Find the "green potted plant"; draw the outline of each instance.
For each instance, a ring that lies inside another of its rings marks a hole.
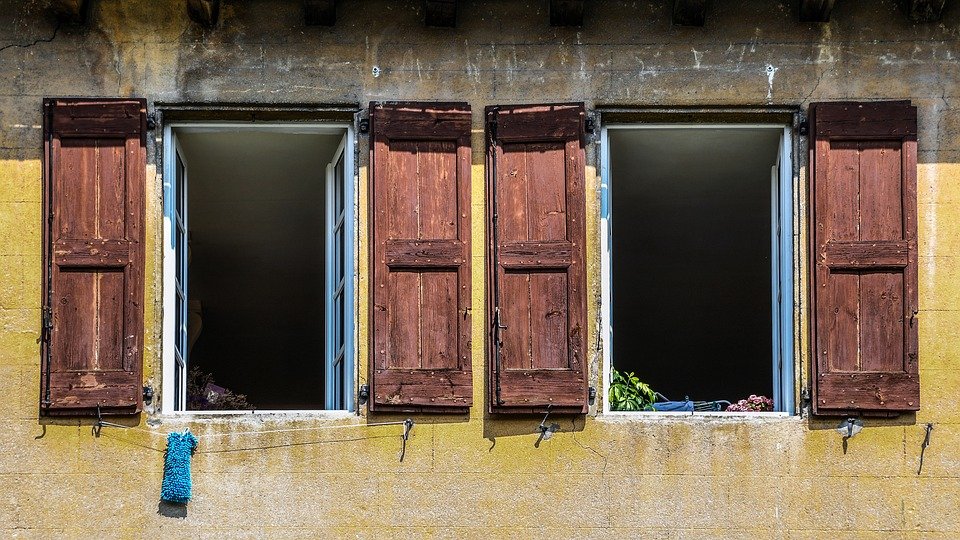
[[[614,368],[612,372],[612,379],[608,395],[611,411],[650,411],[654,410],[652,405],[657,395],[647,384],[643,382],[632,372],[623,373]]]

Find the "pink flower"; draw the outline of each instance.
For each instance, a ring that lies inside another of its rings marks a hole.
[[[764,396],[760,396],[752,394],[746,399],[741,399],[736,403],[729,405],[726,410],[733,412],[768,411],[773,410],[773,400]]]

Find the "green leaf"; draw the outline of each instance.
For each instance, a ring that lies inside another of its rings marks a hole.
[[[652,410],[652,404],[657,396],[650,386],[643,382],[632,372],[623,373],[613,368],[612,377],[612,382],[608,393],[611,410],[624,411]]]

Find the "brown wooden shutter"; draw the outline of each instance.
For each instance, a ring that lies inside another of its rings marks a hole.
[[[371,411],[401,411],[465,412],[472,404],[471,333],[470,216],[471,112],[468,104],[376,103],[370,104],[372,174],[369,188],[372,223],[371,351]]]
[[[843,414],[855,412],[889,413],[919,410],[917,307],[918,303],[917,252],[916,153],[917,111],[909,102],[817,103],[810,107],[811,143],[812,259],[815,263],[812,287],[815,370],[813,410],[815,414]]]
[[[47,414],[91,414],[99,406],[105,413],[138,413],[142,403],[142,361],[143,351],[145,155],[146,102],[138,99],[48,99],[44,101],[45,150],[44,177],[44,335],[41,365],[42,373],[41,408]]]
[[[495,412],[543,412],[549,405],[552,411],[581,413],[587,410],[586,363],[585,359],[586,325],[584,122],[585,112],[582,104],[488,107],[486,113],[488,132],[488,205],[490,216],[490,268],[489,272],[491,347],[491,410]]]

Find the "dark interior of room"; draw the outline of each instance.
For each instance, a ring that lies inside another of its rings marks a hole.
[[[188,357],[188,366],[212,377],[216,386],[245,396],[250,408],[261,410],[324,409],[324,262],[326,165],[332,158],[342,135],[255,129],[193,129],[177,132],[187,162],[190,251],[188,294],[192,311],[199,311],[199,317],[191,316],[188,334],[198,334]]]
[[[619,370],[635,372],[640,379],[673,401],[688,398],[697,401],[727,400],[733,402],[753,394],[772,397],[771,214],[771,168],[776,163],[780,133],[779,129],[719,128],[652,128],[610,130],[612,229],[613,366]]]

